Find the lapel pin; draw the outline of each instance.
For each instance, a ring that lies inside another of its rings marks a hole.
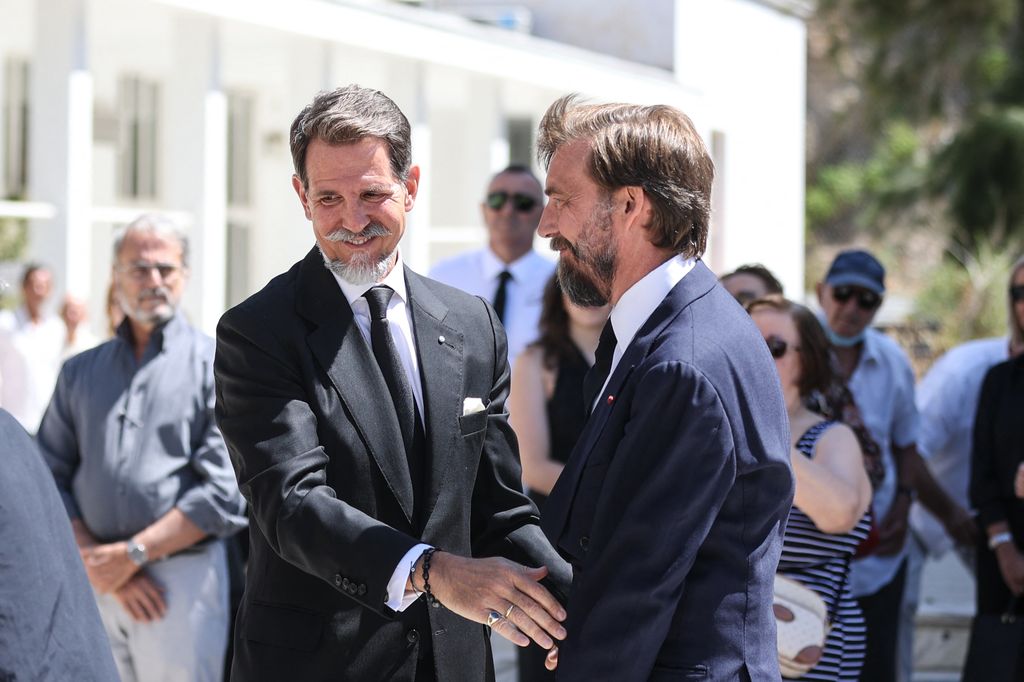
[[[615,399],[614,395],[608,395],[607,399],[607,403],[608,405],[612,405]]]
[[[439,344],[444,344],[446,339],[445,340],[445,336],[441,335],[437,339]]]

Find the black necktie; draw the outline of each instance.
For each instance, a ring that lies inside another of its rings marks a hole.
[[[584,381],[583,389],[586,412],[590,414],[594,405],[594,401],[609,375],[612,359],[617,342],[611,320],[609,319],[604,326],[595,355],[595,364],[587,371]]]
[[[406,453],[411,455],[415,425],[415,402],[407,374],[398,352],[386,315],[388,304],[394,292],[389,286],[374,286],[364,294],[368,304],[371,322],[370,329],[371,346],[390,393],[398,418]]]
[[[505,311],[507,299],[507,284],[512,278],[512,274],[507,270],[503,270],[498,276],[499,283],[493,299],[493,306],[502,324],[505,324]]]

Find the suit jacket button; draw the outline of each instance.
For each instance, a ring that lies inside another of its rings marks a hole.
[[[337,573],[334,577],[334,581],[337,586],[341,586],[343,584],[343,580],[341,575]]]
[[[360,584],[357,590],[357,594],[361,596],[365,594],[367,590],[366,586],[364,584]]]
[[[413,629],[407,632],[407,640],[409,644],[416,644],[419,640],[419,634],[417,630]]]
[[[589,536],[581,536],[579,540],[579,546],[584,552],[587,551],[589,543]]]
[[[341,585],[347,590],[350,584],[350,580],[346,577],[341,580]]]

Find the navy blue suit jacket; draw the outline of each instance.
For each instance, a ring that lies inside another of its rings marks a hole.
[[[575,569],[566,623],[569,634],[561,648],[558,680],[779,680],[775,624],[772,608],[773,581],[793,494],[788,421],[777,373],[763,339],[749,317],[700,262],[678,283],[639,330],[614,371],[542,514],[542,528]]]

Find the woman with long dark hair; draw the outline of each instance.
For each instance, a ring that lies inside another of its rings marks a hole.
[[[747,307],[775,360],[789,414],[792,437],[791,461],[796,481],[794,502],[785,535],[778,572],[817,593],[825,603],[830,628],[823,650],[802,652],[799,663],[815,665],[799,679],[832,680],[858,680],[864,655],[865,627],[860,609],[850,593],[847,583],[852,556],[870,530],[869,506],[872,492],[858,436],[851,427],[842,422],[842,383],[834,367],[828,340],[814,314],[803,306],[775,295],[754,301]]]

